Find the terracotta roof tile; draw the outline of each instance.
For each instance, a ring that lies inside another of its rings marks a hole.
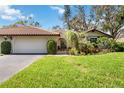
[[[38,28],[34,27],[26,26],[22,26],[24,27],[16,27],[2,28],[0,30],[0,36],[60,36],[60,34],[59,33],[51,32]]]

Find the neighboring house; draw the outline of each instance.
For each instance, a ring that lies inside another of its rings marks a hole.
[[[95,41],[99,38],[101,37],[105,37],[112,38],[112,36],[111,35],[104,32],[96,29],[97,28],[92,28],[94,29],[91,29],[87,31],[83,31],[84,33],[84,39],[88,41]],[[60,39],[64,39],[66,37],[64,35],[66,31],[62,30],[57,30],[53,32],[61,33],[60,34]]]
[[[98,30],[94,28],[92,29],[91,29],[87,31],[84,32],[85,39],[89,41],[94,42],[99,38],[101,37],[105,37],[112,38],[112,36],[102,31]]]
[[[57,42],[60,37],[60,34],[56,32],[51,32],[38,28],[26,26],[20,26],[22,27],[17,27],[1,28],[0,31],[0,43],[6,39],[10,41],[11,41],[12,46],[12,50],[11,53],[47,53],[47,44],[48,40],[51,40],[52,39],[56,41]]]
[[[96,29],[96,28],[92,28],[94,29],[91,29],[87,31],[83,31],[84,33],[84,39],[91,42],[96,42],[98,38],[103,37],[113,38],[112,37],[112,36],[102,31]],[[60,37],[57,43],[58,43],[59,48],[58,49],[60,48],[60,50],[65,50],[66,49],[66,45],[65,34],[66,31],[61,29],[59,30],[53,30],[53,32],[56,32],[60,34]]]

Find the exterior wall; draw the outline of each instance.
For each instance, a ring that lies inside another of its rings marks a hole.
[[[48,40],[52,40],[51,39],[56,41],[57,43],[57,37],[53,36],[15,36],[14,38],[13,36],[12,44],[13,48],[12,53],[25,53],[25,51],[28,53],[42,53],[40,52],[44,53],[47,53],[47,44]],[[20,43],[18,43],[19,40]],[[29,49],[26,49],[27,48]]]
[[[12,53],[15,53],[17,51],[14,51],[20,48],[22,48],[22,49],[26,47],[26,48],[31,49],[33,49],[32,47],[36,47],[34,49],[38,49],[37,48],[41,47],[42,48],[44,53],[47,53],[47,44],[48,40],[52,40],[51,39],[56,41],[57,43],[57,41],[59,37],[60,36],[13,36],[11,41],[12,45]],[[1,43],[4,39],[1,35],[0,38],[0,45]],[[33,44],[37,44],[37,46],[35,45]],[[41,51],[37,50],[35,51],[39,51],[39,52]],[[0,49],[1,51],[1,47]]]
[[[92,37],[97,37],[95,38],[100,37],[108,37],[108,36],[99,32],[95,31],[93,32],[91,32],[85,33],[85,39],[88,39]]]

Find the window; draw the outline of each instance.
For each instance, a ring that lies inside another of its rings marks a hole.
[[[90,40],[91,43],[96,43],[97,39],[97,37],[91,37]]]

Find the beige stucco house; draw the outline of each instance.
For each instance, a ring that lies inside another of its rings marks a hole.
[[[112,38],[112,36],[111,35],[99,30],[95,28],[91,29],[87,31],[85,31],[83,32],[84,38],[85,40],[89,41],[96,40],[101,37],[105,37]],[[65,38],[65,32],[67,31],[63,30],[57,30],[53,32],[56,32],[60,33],[60,38],[58,39],[62,39]],[[80,32],[79,31],[79,33],[80,33]],[[59,43],[60,43],[60,42],[59,41]]]
[[[1,41],[2,43],[5,39],[6,40],[10,41],[12,45],[12,49],[11,53],[47,53],[47,44],[48,40],[52,40],[51,39],[56,41],[57,43],[58,50],[62,50],[66,49],[66,45],[65,41],[66,42],[64,38],[64,34],[66,31],[61,30],[53,31],[49,31],[39,28],[28,26],[19,26],[21,27],[17,27],[1,28],[0,31],[0,45],[1,47]],[[111,35],[105,33],[99,30],[95,29],[92,29],[84,32],[85,39],[89,41],[94,41],[98,39],[96,38],[102,37],[106,37],[111,38]],[[0,47],[0,52],[1,52],[1,48]]]
[[[60,34],[59,33],[47,31],[39,28],[26,26],[21,26],[23,27],[17,27],[1,28],[0,31],[0,43],[6,39],[9,41],[11,41],[12,46],[12,50],[11,53],[47,53],[47,44],[48,40],[51,40],[52,39],[56,41],[57,43],[57,41],[60,37]],[[0,49],[1,51],[1,47]]]
[[[112,38],[112,36],[102,31],[96,29],[96,28],[92,28],[94,29],[91,29],[87,31],[84,32],[85,39],[92,42],[92,41],[96,41],[97,39],[101,37],[105,37]]]

